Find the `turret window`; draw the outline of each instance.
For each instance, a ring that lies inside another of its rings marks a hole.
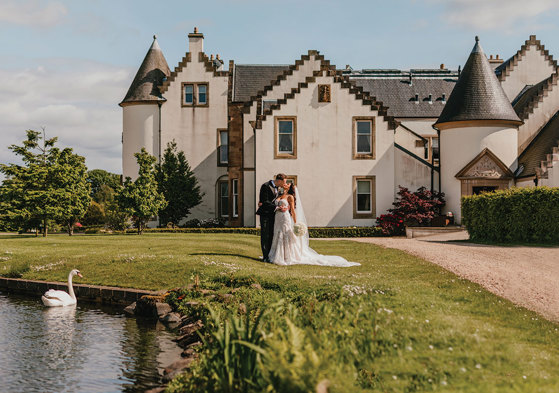
[[[208,83],[204,82],[200,82],[198,83],[184,83],[182,91],[182,106],[207,106],[209,101],[208,92]]]

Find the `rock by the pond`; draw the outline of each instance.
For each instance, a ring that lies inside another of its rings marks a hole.
[[[192,358],[184,358],[177,361],[165,368],[163,372],[164,374],[162,378],[162,382],[168,382],[178,375],[186,369],[190,367],[191,364],[194,359]]]
[[[166,389],[165,385],[160,387],[158,387],[151,389],[150,389],[144,392],[145,393],[161,393],[165,391]]]
[[[201,320],[197,320],[197,321],[184,326],[180,328],[180,333],[183,335],[188,335],[192,334],[204,326]]]
[[[128,314],[133,315],[135,314],[136,306],[136,302],[134,302],[128,306],[125,309],[124,307],[124,312]]]
[[[186,348],[190,345],[197,342],[200,342],[200,338],[195,332],[194,334],[190,334],[181,336],[172,340],[175,341],[182,348]]]
[[[172,311],[171,306],[164,302],[164,296],[159,296],[145,295],[140,298],[136,303],[135,314],[139,316],[151,318],[156,319],[161,315],[167,314]]]
[[[169,324],[177,324],[181,322],[181,318],[179,314],[174,312],[170,312],[170,313],[164,315],[159,318],[161,322]]]
[[[172,310],[171,306],[167,303],[159,302],[155,303],[155,305],[158,318],[166,314],[168,314],[173,311]]]

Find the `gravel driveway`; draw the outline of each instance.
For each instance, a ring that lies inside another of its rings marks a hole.
[[[463,242],[458,242],[454,240],[468,240],[466,231],[413,239],[399,238],[356,238],[351,240],[376,244],[384,247],[400,249],[434,263],[462,277],[481,285],[491,292],[508,299],[517,304],[538,312],[548,319],[559,322],[559,247],[527,247],[523,246],[505,247],[489,246]]]

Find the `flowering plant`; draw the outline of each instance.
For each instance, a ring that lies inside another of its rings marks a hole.
[[[307,226],[303,223],[295,223],[294,226],[293,230],[295,235],[300,237],[304,235],[307,231]]]

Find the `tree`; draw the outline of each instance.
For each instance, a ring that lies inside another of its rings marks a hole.
[[[96,196],[102,187],[105,186],[110,187],[111,189],[116,191],[121,185],[120,175],[108,172],[104,170],[100,169],[94,169],[87,172],[87,180],[90,184],[91,188],[91,196],[96,202],[101,203],[100,201],[96,199]]]
[[[89,202],[89,186],[85,181],[86,166],[84,158],[73,153],[72,149],[68,148],[61,150],[55,147],[57,138],[46,139],[44,128],[42,137],[38,131],[27,130],[27,138],[21,146],[13,145],[8,148],[21,158],[23,165],[12,164],[6,165],[0,165],[0,170],[6,177],[0,189],[1,195],[0,214],[12,223],[20,228],[37,227],[42,224],[43,236],[47,237],[49,222],[54,220],[67,222],[73,221],[71,228],[80,215],[84,214]]]
[[[105,211],[104,207],[100,204],[92,200],[90,203],[86,213],[83,219],[82,223],[88,226],[93,225],[101,225],[105,223]]]
[[[150,218],[157,215],[159,211],[165,207],[167,203],[164,197],[158,190],[154,166],[156,159],[143,148],[140,152],[134,154],[139,166],[139,177],[133,182],[130,177],[126,178],[122,189],[117,195],[117,199],[119,207],[134,217],[138,230],[138,234],[142,234],[145,225]]]
[[[199,184],[187,161],[183,151],[177,152],[177,143],[174,141],[168,143],[161,162],[157,167],[157,180],[159,188],[159,192],[163,194],[168,203],[166,207],[159,212],[160,223],[166,224],[170,222],[176,225],[189,214],[191,209],[201,203],[203,194],[201,193]]]
[[[64,149],[56,156],[56,175],[52,180],[61,195],[60,204],[60,212],[58,216],[58,221],[66,226],[69,236],[73,235],[74,226],[85,214],[89,206],[91,200],[90,193],[90,185],[87,180],[87,168],[85,164],[85,158],[76,154],[73,154],[71,149]]]

